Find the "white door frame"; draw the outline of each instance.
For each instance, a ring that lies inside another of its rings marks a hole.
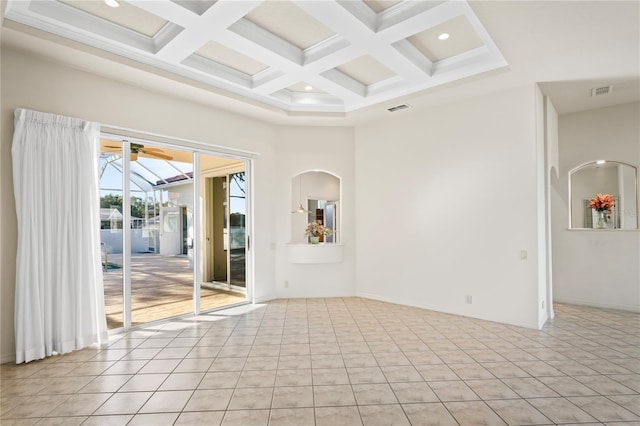
[[[194,234],[193,251],[193,313],[182,315],[177,317],[186,317],[200,314],[200,285],[202,277],[202,246],[200,234],[202,229],[203,219],[202,203],[200,199],[200,191],[201,187],[200,178],[200,155],[208,155],[216,157],[231,158],[244,162],[244,166],[246,185],[246,219],[245,223],[246,271],[246,298],[244,302],[209,310],[213,311],[239,305],[253,303],[253,286],[254,282],[253,269],[253,254],[251,236],[253,232],[252,190],[253,186],[252,176],[253,158],[239,154],[235,155],[222,152],[182,145],[178,143],[157,142],[152,138],[133,138],[110,131],[102,130],[101,137],[122,143],[122,170],[123,224],[122,228],[123,234],[123,327],[111,330],[110,333],[117,333],[130,330],[138,327],[132,327],[131,276],[131,223],[130,202],[131,186],[129,177],[131,169],[130,164],[130,152],[131,142],[147,144],[189,152],[193,154],[193,189],[194,193],[193,218]]]

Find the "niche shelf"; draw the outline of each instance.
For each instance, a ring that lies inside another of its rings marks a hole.
[[[328,243],[313,244],[301,243],[288,243],[289,260],[291,263],[298,264],[315,264],[338,263],[342,262],[344,257],[344,244]]]

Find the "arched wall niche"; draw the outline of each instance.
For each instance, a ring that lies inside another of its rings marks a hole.
[[[637,167],[624,162],[605,160],[596,160],[579,165],[569,172],[569,229],[598,229],[621,230],[633,230],[638,229],[638,202],[637,198],[638,184],[638,178]],[[596,209],[590,207],[590,201],[599,195],[608,196],[613,200],[613,206],[604,212],[604,220],[598,221],[598,213]]]
[[[310,240],[304,231],[310,222],[316,221],[331,229],[331,235],[323,237],[321,243],[340,243],[341,223],[340,199],[341,195],[341,177],[326,171],[308,170],[293,176],[291,183],[291,206],[292,214],[290,243],[306,243]]]

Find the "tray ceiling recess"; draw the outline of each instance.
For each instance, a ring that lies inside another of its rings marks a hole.
[[[316,112],[345,113],[505,66],[506,61],[466,1],[408,1],[350,0],[345,1],[233,0],[146,0],[118,1],[120,7],[110,7],[101,0],[8,0],[5,18],[61,36],[273,106],[288,112]]]

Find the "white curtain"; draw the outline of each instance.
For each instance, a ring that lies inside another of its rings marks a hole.
[[[98,167],[99,155],[99,124],[76,119],[17,108],[15,112],[15,127],[12,150],[14,187],[18,225],[18,242],[16,271],[15,314],[16,363],[27,362],[57,353],[64,353],[102,342],[107,338],[100,250],[99,181]]]

